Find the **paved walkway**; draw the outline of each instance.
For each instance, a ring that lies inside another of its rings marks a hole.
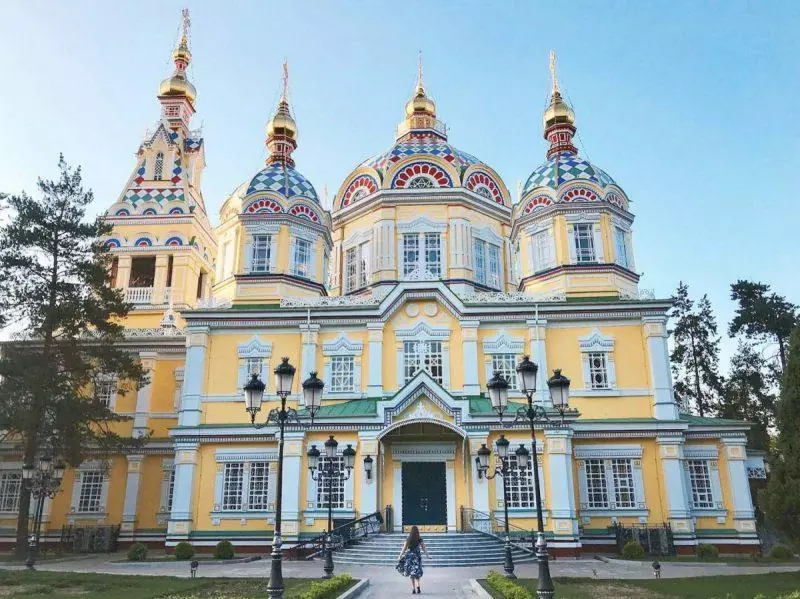
[[[39,569],[45,571],[68,571],[136,575],[190,576],[188,562],[144,563],[110,563],[108,556],[95,556],[90,558],[60,561],[56,563],[42,562]],[[551,574],[556,577],[579,577],[605,579],[648,579],[653,576],[649,562],[635,562],[620,560],[601,561],[594,559],[562,559],[551,562]],[[474,599],[474,595],[469,586],[469,579],[485,577],[489,567],[431,568],[425,568],[425,575],[422,581],[423,595],[436,599],[441,598]],[[336,573],[348,573],[357,578],[370,578],[370,589],[360,597],[371,599],[393,599],[410,594],[410,583],[391,567],[345,565],[336,564]],[[680,563],[662,562],[662,576],[666,578],[750,574],[799,571],[800,566],[769,565],[765,566],[746,566],[719,564]],[[269,558],[247,563],[229,564],[222,562],[201,562],[197,576],[212,577],[262,577],[268,574]],[[322,561],[285,561],[283,569],[286,578],[316,578],[321,575]],[[518,565],[515,572],[519,577],[537,578],[537,567],[535,563]],[[3,565],[2,568],[21,570],[22,566]],[[119,554],[115,559],[123,559],[125,554]],[[500,572],[503,566],[494,566]]]

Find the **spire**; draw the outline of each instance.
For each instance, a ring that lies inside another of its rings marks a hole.
[[[422,58],[422,52],[419,51],[417,74],[414,95],[405,105],[406,119],[398,125],[397,134],[398,140],[407,136],[416,137],[426,137],[435,136],[446,139],[446,133],[444,124],[436,118],[436,106],[434,101],[427,95],[424,83],[424,78]]]
[[[418,59],[418,66],[416,86],[416,95],[425,96],[424,82],[423,71],[422,52],[423,51],[419,50]]]
[[[560,92],[556,69],[556,53],[551,49],[549,64],[551,83],[551,94],[550,103],[543,116],[544,128],[544,137],[551,143],[547,154],[548,158],[561,153],[577,154],[577,148],[572,144],[572,139],[576,131],[574,124],[575,119],[573,110],[563,99]]]
[[[296,140],[297,134],[297,126],[291,114],[288,98],[288,85],[289,81],[288,62],[283,62],[282,89],[279,101],[274,116],[268,121],[266,129],[267,135],[266,145],[270,154],[267,160],[268,164],[279,163],[288,166],[293,167],[295,163],[291,156],[292,153],[297,146]]]
[[[189,49],[189,35],[191,22],[188,9],[182,9],[182,32],[177,45],[173,51],[172,56],[175,68],[172,76],[162,81],[159,91],[159,97],[172,96],[182,97],[186,98],[193,107],[196,97],[196,90],[193,84],[188,81],[186,70],[191,61],[191,53]]]

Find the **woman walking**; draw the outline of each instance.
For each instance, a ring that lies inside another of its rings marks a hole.
[[[421,551],[424,551],[426,557],[431,558],[420,535],[418,527],[416,525],[412,527],[409,535],[398,558],[396,569],[405,576],[410,577],[412,594],[421,594],[421,590],[419,582],[423,574]]]

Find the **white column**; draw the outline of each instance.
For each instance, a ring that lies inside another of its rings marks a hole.
[[[286,433],[284,451],[283,472],[282,507],[282,533],[285,540],[297,540],[299,534],[301,469],[301,460],[304,433]]]
[[[140,352],[139,356],[141,365],[147,378],[147,382],[137,392],[137,396],[132,433],[133,438],[146,435],[149,431],[147,424],[150,411],[150,406],[152,394],[152,380],[157,354],[154,352]]]
[[[208,343],[208,327],[186,327],[186,358],[184,370],[184,383],[178,421],[179,426],[199,426],[201,417],[201,410],[200,406],[204,387],[206,354]]]
[[[360,480],[359,497],[359,511],[361,516],[367,515],[378,511],[378,497],[377,492],[379,484],[378,461],[378,442],[374,433],[367,433],[359,432],[359,454],[354,469],[358,474]],[[373,461],[373,471],[370,479],[368,481],[363,466],[363,461],[368,455],[372,457]]]
[[[546,352],[546,320],[540,318],[526,321],[529,333],[529,351],[530,359],[538,365],[536,392],[534,399],[535,402],[546,406],[552,406],[552,403],[547,385],[547,381],[550,375],[548,368]]]
[[[571,536],[577,539],[578,533],[578,525],[575,501],[575,488],[572,464],[572,429],[545,429],[545,436],[547,447],[547,470],[550,494],[549,501],[545,502],[549,507],[551,516],[553,520],[553,530],[556,536]]]
[[[300,328],[302,339],[301,365],[299,375],[300,384],[308,378],[311,372],[317,370],[316,365],[316,358],[318,339],[318,333],[321,326],[317,324],[300,324]],[[298,401],[300,406],[304,405],[304,395],[300,392]]]
[[[382,352],[383,334],[384,322],[371,322],[367,323],[368,335],[368,382],[366,391],[369,398],[379,398],[383,396],[382,373]]]
[[[181,540],[188,540],[188,536],[191,531],[192,517],[192,502],[195,472],[199,444],[195,443],[179,443],[175,447],[175,481],[172,507],[169,519],[167,535],[167,546],[173,546]]]
[[[669,521],[673,531],[676,535],[682,536],[693,535],[693,526],[691,520],[691,512],[688,500],[689,496],[683,472],[684,446],[683,438],[678,436],[657,437],[657,442],[664,483],[664,489],[667,495],[668,515]]]
[[[462,321],[461,325],[462,333],[463,363],[463,393],[466,395],[478,395],[480,392],[478,358],[478,334],[479,321],[476,320],[472,321]]]
[[[153,289],[151,303],[156,304],[166,303],[165,292],[168,273],[169,255],[167,254],[161,254],[156,256]]]
[[[722,442],[725,449],[725,456],[728,468],[729,488],[732,501],[734,522],[737,530],[741,533],[755,535],[756,529],[754,511],[746,465],[746,437],[737,438],[723,438]]]
[[[457,531],[456,508],[455,481],[454,460],[446,460],[446,494],[447,528],[448,532],[453,532]]]
[[[395,277],[395,224],[393,220],[379,220],[373,227],[373,253],[375,280],[381,280]],[[384,277],[380,271],[388,271]]]
[[[403,509],[402,500],[402,461],[397,460],[393,460],[392,466],[393,470],[393,502],[394,524],[394,531],[402,531],[402,513]]]
[[[666,317],[662,316],[643,318],[644,330],[647,343],[651,380],[651,393],[653,397],[653,417],[662,420],[678,420],[678,412],[674,396],[671,376],[669,354],[667,342]]]
[[[469,456],[472,485],[472,506],[475,511],[480,512],[480,514],[476,514],[473,520],[473,526],[487,532],[491,532],[491,526],[489,518],[490,511],[489,496],[489,486],[490,482],[483,476],[479,476],[477,462],[476,464],[477,453],[481,446],[487,442],[487,432],[476,432],[469,435]]]
[[[121,527],[121,531],[125,533],[134,532],[137,513],[137,506],[140,478],[140,470],[144,455],[131,455],[127,457],[127,475],[122,518]]]

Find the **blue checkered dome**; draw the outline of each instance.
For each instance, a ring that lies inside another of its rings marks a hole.
[[[266,191],[274,192],[288,199],[295,197],[304,197],[319,203],[319,198],[313,186],[303,175],[293,168],[279,163],[271,163],[253,177],[248,186],[246,195]]]
[[[526,182],[522,193],[523,197],[533,190],[540,187],[548,187],[555,190],[561,185],[568,182],[578,180],[591,182],[603,188],[609,185],[616,185],[613,179],[604,171],[587,160],[575,154],[567,152],[563,152],[553,156],[546,162],[534,170]]]

